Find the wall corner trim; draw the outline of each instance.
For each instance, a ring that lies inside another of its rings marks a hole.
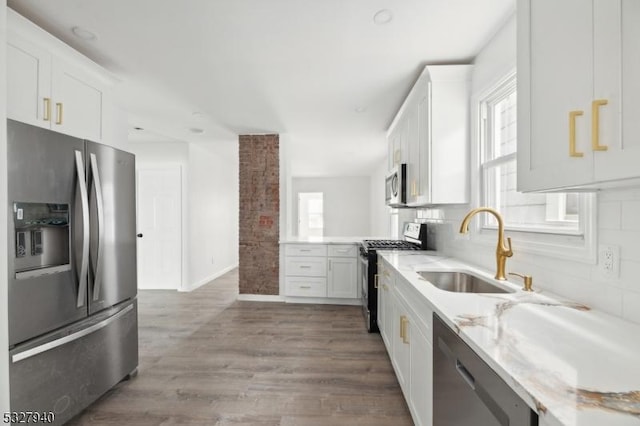
[[[177,291],[182,292],[190,292],[212,281],[229,272],[238,267],[238,264],[236,263],[225,268],[195,283],[191,284],[184,288],[181,288]]]

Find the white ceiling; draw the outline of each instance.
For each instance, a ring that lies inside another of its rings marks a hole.
[[[130,126],[144,127],[145,132],[130,132],[131,140],[152,140],[215,141],[236,139],[239,133],[279,133],[288,135],[291,171],[294,176],[331,175],[368,175],[386,154],[385,131],[423,66],[428,63],[469,63],[497,30],[515,10],[515,0],[123,0],[8,0],[8,5],[115,74],[122,82],[117,85],[117,94],[128,113]],[[394,19],[384,26],[373,23],[373,14],[382,9],[391,10]],[[85,41],[73,35],[70,28],[79,26],[96,34],[97,40]],[[193,127],[205,129],[204,135],[194,135],[188,130]]]

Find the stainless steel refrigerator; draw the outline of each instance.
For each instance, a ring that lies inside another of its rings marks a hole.
[[[135,199],[135,159],[133,155],[101,144],[83,140],[8,119],[9,271],[9,307],[10,400],[12,412],[52,412],[55,417],[54,424],[62,424],[81,411],[120,381],[136,371],[138,362]]]

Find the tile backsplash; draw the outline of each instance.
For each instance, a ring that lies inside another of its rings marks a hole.
[[[587,304],[593,308],[621,317],[640,324],[640,188],[606,190],[598,193],[598,214],[597,241],[599,246],[606,245],[613,246],[619,249],[619,277],[604,276],[599,270],[598,265],[520,252],[514,247],[514,256],[507,261],[508,270],[526,273],[534,277],[534,288],[554,293],[568,299]],[[495,269],[495,255],[494,250],[470,241],[457,232],[463,216],[469,211],[470,206],[454,206],[431,209],[416,210],[416,220],[431,223],[430,230],[438,250],[489,270]]]

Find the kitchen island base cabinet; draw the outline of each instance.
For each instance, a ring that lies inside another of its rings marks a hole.
[[[345,258],[328,258],[328,281],[327,296],[329,297],[340,298],[357,298],[357,285],[353,284],[357,282],[357,259]]]
[[[358,283],[358,244],[324,244],[314,243],[302,244],[286,243],[282,252],[284,256],[284,289],[287,302],[302,303],[336,304],[355,305],[361,304]]]
[[[327,283],[326,278],[308,277],[286,277],[286,289],[287,295],[301,297],[326,297],[327,289]]]

